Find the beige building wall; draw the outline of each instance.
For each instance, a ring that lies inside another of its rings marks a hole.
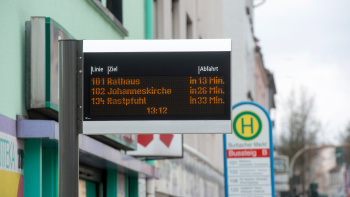
[[[335,148],[326,148],[320,150],[318,157],[317,157],[313,167],[313,173],[311,182],[315,182],[318,183],[318,192],[323,194],[327,194],[329,191],[330,180],[330,176],[329,171],[336,165]]]
[[[198,151],[206,157],[207,157],[210,162],[223,174],[223,135],[221,134],[185,134],[184,137],[184,143],[190,146]]]
[[[318,193],[324,194],[328,194],[331,188],[329,187],[330,183],[330,176],[329,172],[332,168],[336,166],[335,148],[331,147],[329,148],[324,148],[314,152],[308,151],[304,153],[301,157],[304,157],[306,163],[305,169],[307,169],[305,172],[305,184],[303,185],[299,184],[295,187],[297,187],[297,192],[302,192],[304,187],[305,193],[309,188],[309,183],[318,183]],[[300,175],[302,170],[298,169],[294,169],[295,175]],[[314,154],[312,160],[308,161],[310,154]]]
[[[154,0],[154,38],[157,39],[207,39],[222,38],[222,1],[220,0]]]
[[[256,52],[255,57],[255,86],[254,84],[255,91],[254,96],[255,94],[254,101],[256,102],[263,106],[266,110],[269,110],[268,101],[269,97],[268,80],[267,74],[265,70],[263,61],[262,56],[260,52]]]
[[[222,25],[223,21],[222,16],[222,0],[154,0],[154,39],[216,39],[223,38],[223,29]],[[223,138],[222,134],[188,134],[184,136],[184,143],[196,150],[203,156],[207,158],[219,171],[223,172]]]
[[[223,38],[223,23],[222,0],[196,0],[196,1],[198,5],[198,15],[197,19],[198,27],[198,34],[199,38],[208,39],[218,38],[217,39]]]

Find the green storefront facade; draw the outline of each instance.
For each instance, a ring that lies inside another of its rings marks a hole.
[[[0,35],[1,39],[0,58],[0,196],[10,197],[14,196],[35,197],[58,197],[58,191],[58,128],[59,124],[55,117],[42,115],[43,119],[30,117],[39,117],[28,113],[28,72],[27,65],[29,61],[28,50],[34,51],[36,47],[27,48],[30,38],[26,33],[27,28],[26,23],[39,16],[44,18],[48,24],[53,21],[65,29],[70,35],[76,39],[107,40],[140,39],[152,39],[153,0],[31,0],[27,1],[21,0],[0,2]],[[112,145],[82,135],[80,140],[81,158],[80,182],[79,187],[81,192],[80,196],[93,197],[97,196],[116,197],[139,196],[140,177],[156,177],[157,169],[145,162],[132,157],[125,154],[123,148],[118,148],[119,141],[112,136],[109,141]],[[52,111],[57,113],[57,106],[46,106]],[[102,153],[111,153],[113,158],[104,157]]]

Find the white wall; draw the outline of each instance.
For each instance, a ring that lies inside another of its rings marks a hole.
[[[180,0],[183,4],[186,16],[190,18],[193,24],[193,38],[197,39],[200,38],[205,39],[222,38],[222,0]],[[184,136],[184,142],[190,146],[197,150],[210,160],[219,170],[223,172],[223,138],[221,134],[189,134]]]
[[[264,66],[262,57],[260,53],[256,51],[255,56],[255,88],[254,93],[255,91],[254,97],[254,101],[258,103],[263,106],[266,110],[269,110],[268,101],[269,97],[268,80],[266,72]]]
[[[232,54],[231,58],[232,64],[232,82],[233,86],[231,89],[233,96],[232,100],[234,104],[235,103],[248,100],[247,93],[250,91],[254,99],[254,51],[255,45],[253,37],[252,26],[251,21],[250,23],[251,16],[247,15],[246,10],[247,4],[246,0],[223,0],[223,38],[232,38]],[[250,3],[250,14],[253,10]]]
[[[198,24],[198,35],[199,37],[204,39],[215,38],[223,38],[223,23],[222,4],[222,0],[196,0],[197,4],[198,14],[197,20]]]
[[[154,4],[155,10],[157,18],[154,22],[156,23],[155,34],[155,39],[182,39],[191,38],[196,39],[201,38],[205,39],[214,38],[222,38],[222,1],[220,0],[156,0]],[[192,25],[193,26],[189,27],[187,21],[191,21]]]
[[[221,134],[185,134],[184,137],[184,143],[190,146],[195,149],[201,153],[210,160],[219,171],[223,172],[223,141],[223,135]]]

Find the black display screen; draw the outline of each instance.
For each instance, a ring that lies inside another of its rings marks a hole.
[[[144,53],[134,52],[123,52],[111,53],[84,53],[84,121],[103,120],[230,120],[230,52],[148,52]]]

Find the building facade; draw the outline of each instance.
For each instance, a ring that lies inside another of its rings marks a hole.
[[[59,166],[58,149],[59,136],[58,105],[58,40],[63,39],[109,40],[144,39],[213,39],[228,38],[232,39],[232,103],[249,100],[256,101],[268,109],[273,108],[273,96],[276,92],[274,87],[273,76],[267,74],[262,60],[255,50],[253,19],[254,8],[253,1],[237,0],[141,0],[137,1],[123,0],[86,0],[70,1],[66,0],[34,1],[2,1],[0,11],[1,37],[0,60],[0,196],[51,197],[58,197]],[[208,196],[224,196],[223,136],[219,134],[183,134],[183,158],[148,160],[128,155],[126,151],[136,149],[137,135],[121,135],[90,136],[79,135],[79,197],[127,197]]]
[[[182,159],[168,160],[156,160],[154,165],[160,169],[161,178],[154,181],[155,189],[155,196],[159,197],[178,196],[224,196],[223,157],[223,142],[221,134],[183,134],[184,146],[184,153]],[[222,22],[222,0],[216,1],[206,0],[202,1],[192,0],[155,0],[153,5],[153,23],[154,39],[218,39],[223,38],[222,31],[223,31]]]
[[[207,39],[228,38],[232,40],[231,71],[233,84],[231,90],[233,94],[231,101],[234,104],[243,101],[251,100],[260,104],[268,110],[275,108],[274,101],[274,96],[276,93],[276,89],[273,76],[265,67],[261,53],[257,46],[254,36],[254,29],[253,18],[254,8],[253,1],[249,1],[241,0],[237,1],[225,0],[214,1],[206,0],[202,1],[188,0],[154,0],[154,39]],[[155,181],[155,190],[156,196],[225,196],[223,182],[224,178],[223,159],[223,144],[222,135],[218,134],[186,134],[184,137],[184,158],[181,160],[160,160],[156,161],[156,166],[160,169],[162,175],[160,179]],[[196,168],[204,170],[195,170]],[[189,166],[197,166],[192,168]]]
[[[147,35],[146,21],[147,15],[147,1],[100,1],[96,0],[78,1],[21,1],[1,2],[1,39],[3,43],[1,47],[0,74],[0,134],[1,149],[0,166],[0,196],[23,196],[27,197],[58,196],[58,126],[58,66],[58,39],[92,39],[96,40],[146,39]],[[145,190],[146,185],[143,180],[147,177],[158,178],[158,172],[155,167],[145,162],[125,154],[125,150],[134,148],[137,140],[135,135],[119,135],[105,136],[101,139],[80,135],[80,143],[79,196],[137,196]]]
[[[344,197],[348,196],[349,192],[349,184],[348,186],[349,180],[349,169],[346,168],[346,165],[337,165],[329,171],[329,175],[330,177],[328,195],[331,197]]]

